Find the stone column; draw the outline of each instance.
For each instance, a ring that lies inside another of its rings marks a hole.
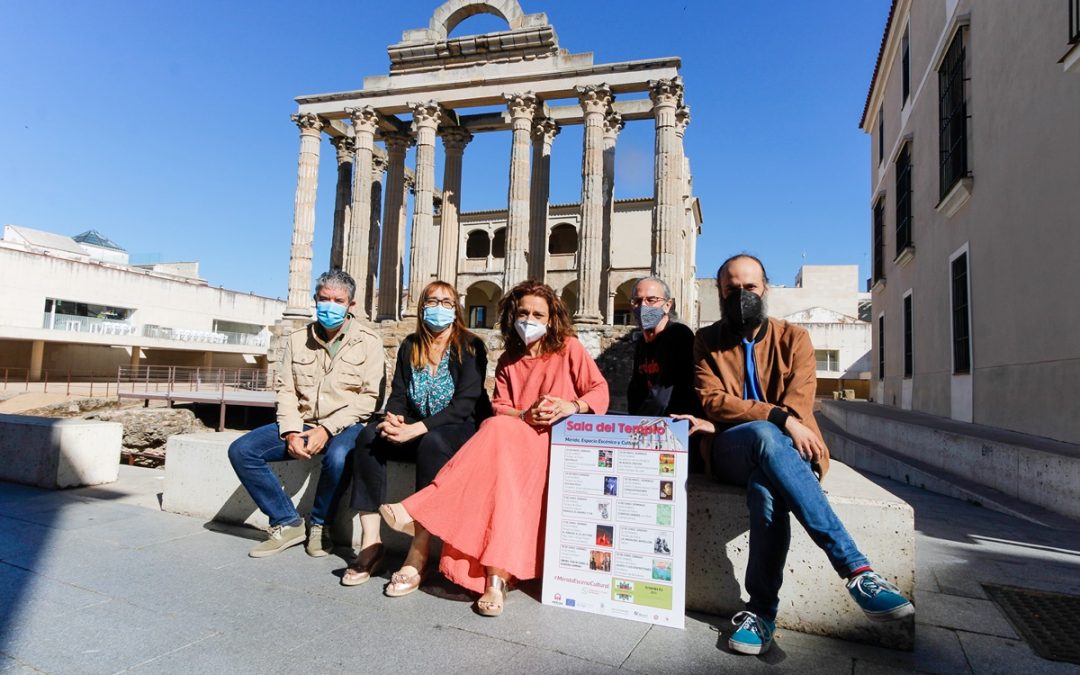
[[[610,88],[606,85],[576,86],[584,116],[584,129],[578,261],[579,303],[573,318],[576,323],[598,324],[603,320],[600,311],[600,282],[602,262],[602,237],[604,213],[603,160],[603,121],[609,111],[612,98]]]
[[[129,365],[136,373],[141,364],[141,359],[142,351],[140,346],[132,346],[130,356]]]
[[[675,307],[680,317],[687,321],[692,321],[695,297],[692,286],[695,282],[696,270],[695,260],[696,248],[696,235],[692,221],[690,178],[684,147],[685,132],[691,120],[690,107],[684,104],[677,107],[675,118],[676,154],[679,161],[680,212],[681,220],[679,243],[681,249],[678,258],[678,276],[674,287],[677,293]]]
[[[29,367],[29,379],[33,381],[39,381],[42,379],[44,348],[45,344],[44,340],[33,340],[31,346],[31,357]]]
[[[465,147],[472,139],[472,134],[461,127],[449,127],[441,133],[444,150],[444,170],[437,278],[457,288],[457,277],[460,231],[459,225],[460,197],[462,177],[462,158]]]
[[[384,157],[377,155],[373,157],[372,169],[370,231],[369,237],[367,294],[362,305],[365,315],[374,321],[377,315],[377,272],[379,268],[379,256],[381,239],[383,176],[386,170],[387,162]]]
[[[605,299],[604,323],[609,325],[613,323],[614,291],[610,284],[611,268],[612,227],[614,217],[615,201],[614,194],[615,172],[615,153],[617,137],[625,125],[621,114],[612,111],[604,118],[603,129],[603,185],[604,203],[602,240],[601,297]]]
[[[372,209],[371,189],[374,143],[374,136],[378,123],[378,115],[372,107],[366,106],[361,108],[347,108],[346,112],[350,114],[354,131],[355,161],[353,173],[351,215],[348,241],[344,269],[356,282],[356,297],[362,304],[367,295],[370,223]],[[358,312],[363,313],[363,304]]]
[[[385,197],[379,283],[378,320],[399,320],[400,301],[404,248],[403,208],[405,193],[405,155],[412,142],[411,135],[404,133],[388,133],[383,136],[388,156],[388,164]]]
[[[508,209],[503,289],[507,292],[516,284],[526,279],[528,272],[526,253],[529,243],[530,197],[530,161],[529,154],[532,123],[537,107],[537,98],[531,93],[505,95],[511,119],[512,139],[508,196]]]
[[[312,249],[315,221],[315,207],[321,134],[324,123],[314,113],[295,114],[291,118],[300,130],[300,144],[297,186],[294,205],[294,218],[290,258],[287,306],[283,315],[285,319],[307,320],[311,318]]]
[[[682,159],[676,134],[676,110],[682,99],[683,87],[681,79],[677,78],[649,82],[655,125],[654,202],[652,232],[652,273],[666,280],[676,278],[680,251],[678,235],[682,211],[682,196],[681,173]]]
[[[353,139],[349,137],[331,137],[330,141],[336,150],[337,167],[338,171],[335,199],[335,206],[330,258],[330,269],[343,269],[346,255],[351,202],[352,186],[353,154],[354,146]]]
[[[548,118],[542,118],[535,121],[532,128],[532,153],[528,263],[528,278],[545,281],[548,249],[548,226],[550,183],[550,167],[552,144],[560,129],[559,124]]]
[[[434,204],[435,137],[442,115],[439,105],[434,101],[412,104],[413,119],[412,130],[416,137],[416,183],[411,235],[410,269],[407,301],[403,312],[404,316],[415,316],[417,303],[424,286],[433,279],[438,258],[436,248],[438,244],[433,224]]]

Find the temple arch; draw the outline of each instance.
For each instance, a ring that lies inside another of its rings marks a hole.
[[[474,15],[484,13],[494,15],[506,21],[510,30],[519,28],[525,15],[517,0],[492,0],[485,2],[477,2],[473,0],[450,0],[436,9],[429,24],[429,28],[436,40],[446,40],[455,27],[464,20]]]

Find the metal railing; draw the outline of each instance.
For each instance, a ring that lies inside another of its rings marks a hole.
[[[33,377],[31,369],[24,367],[0,367],[0,391],[38,392],[90,397],[99,396],[108,397],[117,393],[117,386],[112,378],[97,374],[68,369],[43,369],[38,377]]]
[[[170,366],[119,366],[116,382],[116,391],[170,391],[231,390],[266,391],[271,389],[268,374],[265,370],[254,368],[229,368]]]
[[[173,341],[215,345],[237,345],[257,347],[266,347],[270,344],[268,333],[255,334],[187,329],[148,325],[139,326],[131,322],[92,317],[44,312],[42,326],[47,329],[102,335],[143,337]]]

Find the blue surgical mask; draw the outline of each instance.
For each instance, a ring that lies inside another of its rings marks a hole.
[[[343,324],[346,318],[348,308],[344,305],[333,302],[325,301],[317,302],[316,309],[316,316],[319,323],[325,328],[331,330],[338,328]]]
[[[426,325],[433,331],[438,333],[444,330],[452,324],[456,315],[455,311],[441,305],[437,305],[433,307],[425,307],[423,310],[423,319]]]
[[[646,330],[654,330],[667,314],[662,307],[654,307],[642,304],[640,307],[634,308],[633,313],[636,320],[641,329]]]

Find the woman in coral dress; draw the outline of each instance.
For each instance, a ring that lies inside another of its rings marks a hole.
[[[500,302],[500,328],[507,348],[497,365],[493,403],[495,417],[489,418],[438,474],[432,484],[399,504],[383,505],[379,510],[392,528],[414,535],[414,542],[402,568],[392,576],[386,594],[397,597],[419,588],[426,564],[426,546],[416,545],[430,534],[444,541],[440,570],[452,582],[481,594],[476,606],[480,614],[497,617],[502,611],[509,582],[539,577],[543,554],[544,502],[548,468],[551,425],[574,413],[606,413],[609,401],[608,385],[591,357],[575,336],[565,306],[549,286],[528,280],[514,287]]]

